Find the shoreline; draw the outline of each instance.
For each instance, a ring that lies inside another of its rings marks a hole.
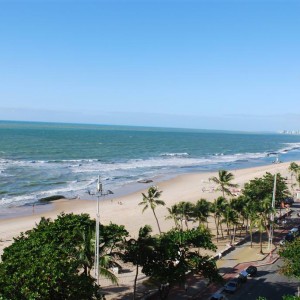
[[[139,190],[120,196],[111,195],[111,198],[102,197],[100,201],[100,221],[104,224],[115,223],[119,225],[124,225],[132,237],[136,237],[138,233],[139,228],[147,224],[151,225],[154,234],[158,232],[154,217],[151,211],[147,210],[142,214],[142,207],[137,204],[142,201],[142,197],[141,193],[146,191],[152,185],[157,185],[162,192],[161,200],[164,200],[166,205],[157,208],[156,213],[163,231],[169,230],[173,225],[172,220],[165,220],[167,214],[167,208],[181,201],[188,201],[195,202],[200,199],[204,198],[211,201],[221,195],[221,191],[215,191],[215,184],[208,181],[211,176],[216,176],[217,172],[203,172],[199,173],[190,173],[180,174],[170,179],[164,180],[155,180],[151,183],[143,184]],[[37,222],[43,217],[54,219],[61,213],[88,213],[92,219],[96,217],[96,201],[77,199],[61,199],[42,206],[48,207],[47,210],[40,211],[35,207],[36,210],[29,215],[18,216],[4,219],[0,219],[0,250],[0,254],[2,254],[3,249],[11,243],[13,238],[26,231],[34,227]],[[238,184],[240,191],[243,187],[244,183],[256,177],[261,177],[267,172],[273,173],[277,172],[281,173],[284,177],[289,175],[288,169],[290,162],[267,165],[241,169],[228,169],[234,176],[233,182]]]

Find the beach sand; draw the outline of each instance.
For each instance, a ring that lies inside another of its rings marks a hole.
[[[217,172],[189,174],[180,175],[172,179],[161,182],[154,182],[153,184],[158,185],[159,189],[163,191],[161,199],[164,200],[166,205],[157,207],[156,212],[162,231],[167,231],[174,225],[172,220],[165,220],[167,214],[167,208],[181,201],[188,201],[195,202],[199,199],[204,198],[211,201],[221,195],[221,192],[215,190],[216,186],[213,182],[209,182],[209,178],[213,176],[217,176]],[[130,194],[122,197],[110,199],[105,199],[105,196],[100,198],[100,218],[102,224],[108,224],[112,222],[120,225],[124,225],[132,237],[137,237],[139,228],[147,224],[151,225],[154,233],[158,233],[157,226],[152,211],[149,209],[142,213],[143,206],[137,204],[142,201],[142,192],[146,192],[149,184],[145,189],[141,183],[141,191]],[[28,216],[22,216],[0,220],[0,254],[2,254],[3,248],[12,243],[12,239],[20,234],[20,233],[30,229],[36,225],[42,216],[53,219],[62,212],[79,214],[86,213],[90,214],[91,218],[95,218],[96,214],[96,201],[75,199],[71,200],[65,199],[53,202],[52,209],[42,212],[36,211]],[[233,182],[239,184],[239,189],[243,188],[244,183],[256,177],[261,177],[267,172],[274,173],[279,172],[285,177],[291,178],[288,169],[290,163],[275,164],[245,169],[231,170],[235,178]],[[213,227],[213,221],[209,222]]]

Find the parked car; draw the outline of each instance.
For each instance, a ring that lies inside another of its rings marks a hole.
[[[212,295],[210,299],[211,300],[228,300],[228,298],[224,295],[220,293],[216,293]]]
[[[239,288],[241,281],[239,278],[235,278],[231,280],[224,286],[224,291],[229,293],[233,293]]]
[[[289,232],[290,233],[295,237],[297,237],[299,235],[299,231],[298,227],[296,227],[292,228]]]
[[[294,202],[294,199],[291,197],[287,197],[283,200],[284,204],[287,204],[291,206]]]
[[[248,276],[252,277],[256,275],[257,273],[257,267],[251,265],[245,270],[248,274]]]
[[[285,237],[284,239],[289,242],[292,242],[295,238],[295,236],[293,235],[294,234],[289,232]]]
[[[248,273],[244,270],[240,272],[238,278],[240,278],[240,281],[243,283],[247,281]]]

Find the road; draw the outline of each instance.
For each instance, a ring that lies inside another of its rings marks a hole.
[[[278,273],[279,268],[282,264],[282,260],[278,260],[276,263],[262,267],[258,268],[258,272],[256,277],[248,279],[247,283],[243,284],[239,290],[233,295],[227,296],[231,300],[236,300],[240,299],[255,300],[260,296],[266,297],[269,300],[282,300],[282,296],[288,294],[294,295],[297,291],[297,287],[300,283],[299,280],[294,279],[290,279],[287,277],[282,275]]]
[[[233,295],[227,296],[231,300],[236,300],[240,299],[255,300],[260,296],[265,297],[269,300],[282,300],[282,296],[287,294],[294,295],[297,291],[297,287],[300,286],[300,281],[295,279],[291,279],[279,273],[279,268],[283,263],[281,259],[273,264],[264,266],[258,268],[258,273],[256,277],[248,279],[247,283],[243,284],[239,290]],[[294,212],[291,221],[299,225],[299,218],[296,214],[300,211],[299,203],[293,206]]]

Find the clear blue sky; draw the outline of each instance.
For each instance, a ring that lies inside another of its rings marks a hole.
[[[0,0],[0,119],[136,125],[211,129],[256,130],[300,129],[300,1],[212,1],[174,1],[170,0],[150,1],[99,1],[26,1]]]

